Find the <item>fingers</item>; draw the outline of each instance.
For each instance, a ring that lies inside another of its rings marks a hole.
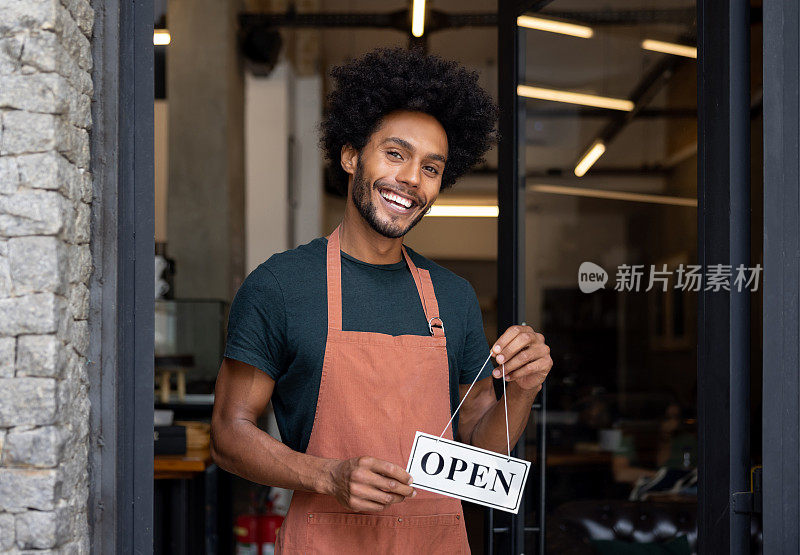
[[[353,497],[348,505],[346,505],[346,508],[359,512],[379,512],[383,510],[386,506],[376,502],[366,500]]]
[[[405,496],[400,495],[383,491],[375,487],[362,483],[354,483],[351,488],[351,496],[362,500],[374,502],[384,507],[393,503],[397,503],[404,500]]]
[[[407,497],[415,495],[415,491],[407,484],[412,478],[403,469],[389,462],[367,456],[351,460],[352,466],[348,478],[344,504],[350,509],[365,512],[377,512],[383,510],[387,505],[404,501]]]
[[[411,480],[411,476],[398,466],[383,460],[368,457],[366,462],[368,466],[362,468],[356,471],[360,473],[358,477],[360,481],[376,489],[389,493],[394,494],[401,497],[398,502],[409,496],[414,495],[414,490],[407,482]]]
[[[409,486],[412,482],[412,478],[410,474],[406,472],[403,468],[395,464],[382,460],[369,457],[370,467],[373,471],[384,476],[389,479],[397,481],[401,485]]]
[[[549,355],[549,347],[544,344],[544,336],[528,326],[511,326],[496,342],[492,350],[495,359],[498,364],[505,364],[505,369],[507,374],[538,358]],[[495,370],[494,375],[499,377],[499,371]]]
[[[496,341],[492,349],[492,353],[495,357],[502,352],[502,351],[517,335],[523,331],[534,331],[528,326],[515,325],[509,327]]]
[[[533,376],[537,376],[541,379],[537,380],[539,384],[543,383],[549,372],[552,367],[552,359],[547,355],[530,362],[510,373],[506,372],[506,380],[510,382],[519,380]]]

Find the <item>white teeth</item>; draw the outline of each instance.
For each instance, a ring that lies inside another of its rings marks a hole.
[[[390,201],[394,202],[403,206],[407,209],[411,207],[412,203],[411,201],[393,193],[384,191],[380,191],[381,196]]]

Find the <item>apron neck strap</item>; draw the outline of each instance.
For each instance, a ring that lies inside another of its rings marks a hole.
[[[331,234],[328,238],[326,265],[327,288],[328,329],[342,330],[342,298],[341,275],[341,256],[339,236],[340,225]],[[444,328],[439,313],[438,305],[429,271],[417,268],[406,251],[405,247],[401,247],[406,262],[414,280],[425,314],[431,334],[435,336],[444,336]]]

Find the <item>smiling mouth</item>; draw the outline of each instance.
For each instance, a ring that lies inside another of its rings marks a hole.
[[[403,211],[409,211],[418,204],[415,201],[407,197],[398,194],[387,189],[377,189],[382,198],[393,208]]]

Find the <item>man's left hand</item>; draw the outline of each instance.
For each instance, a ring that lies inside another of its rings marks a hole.
[[[508,328],[495,343],[492,349],[492,354],[498,364],[505,364],[506,381],[514,383],[525,390],[538,392],[552,367],[553,362],[550,356],[550,349],[545,343],[543,335],[534,331],[529,325],[515,325]],[[499,379],[502,375],[502,371],[499,367],[494,370],[493,375]]]

